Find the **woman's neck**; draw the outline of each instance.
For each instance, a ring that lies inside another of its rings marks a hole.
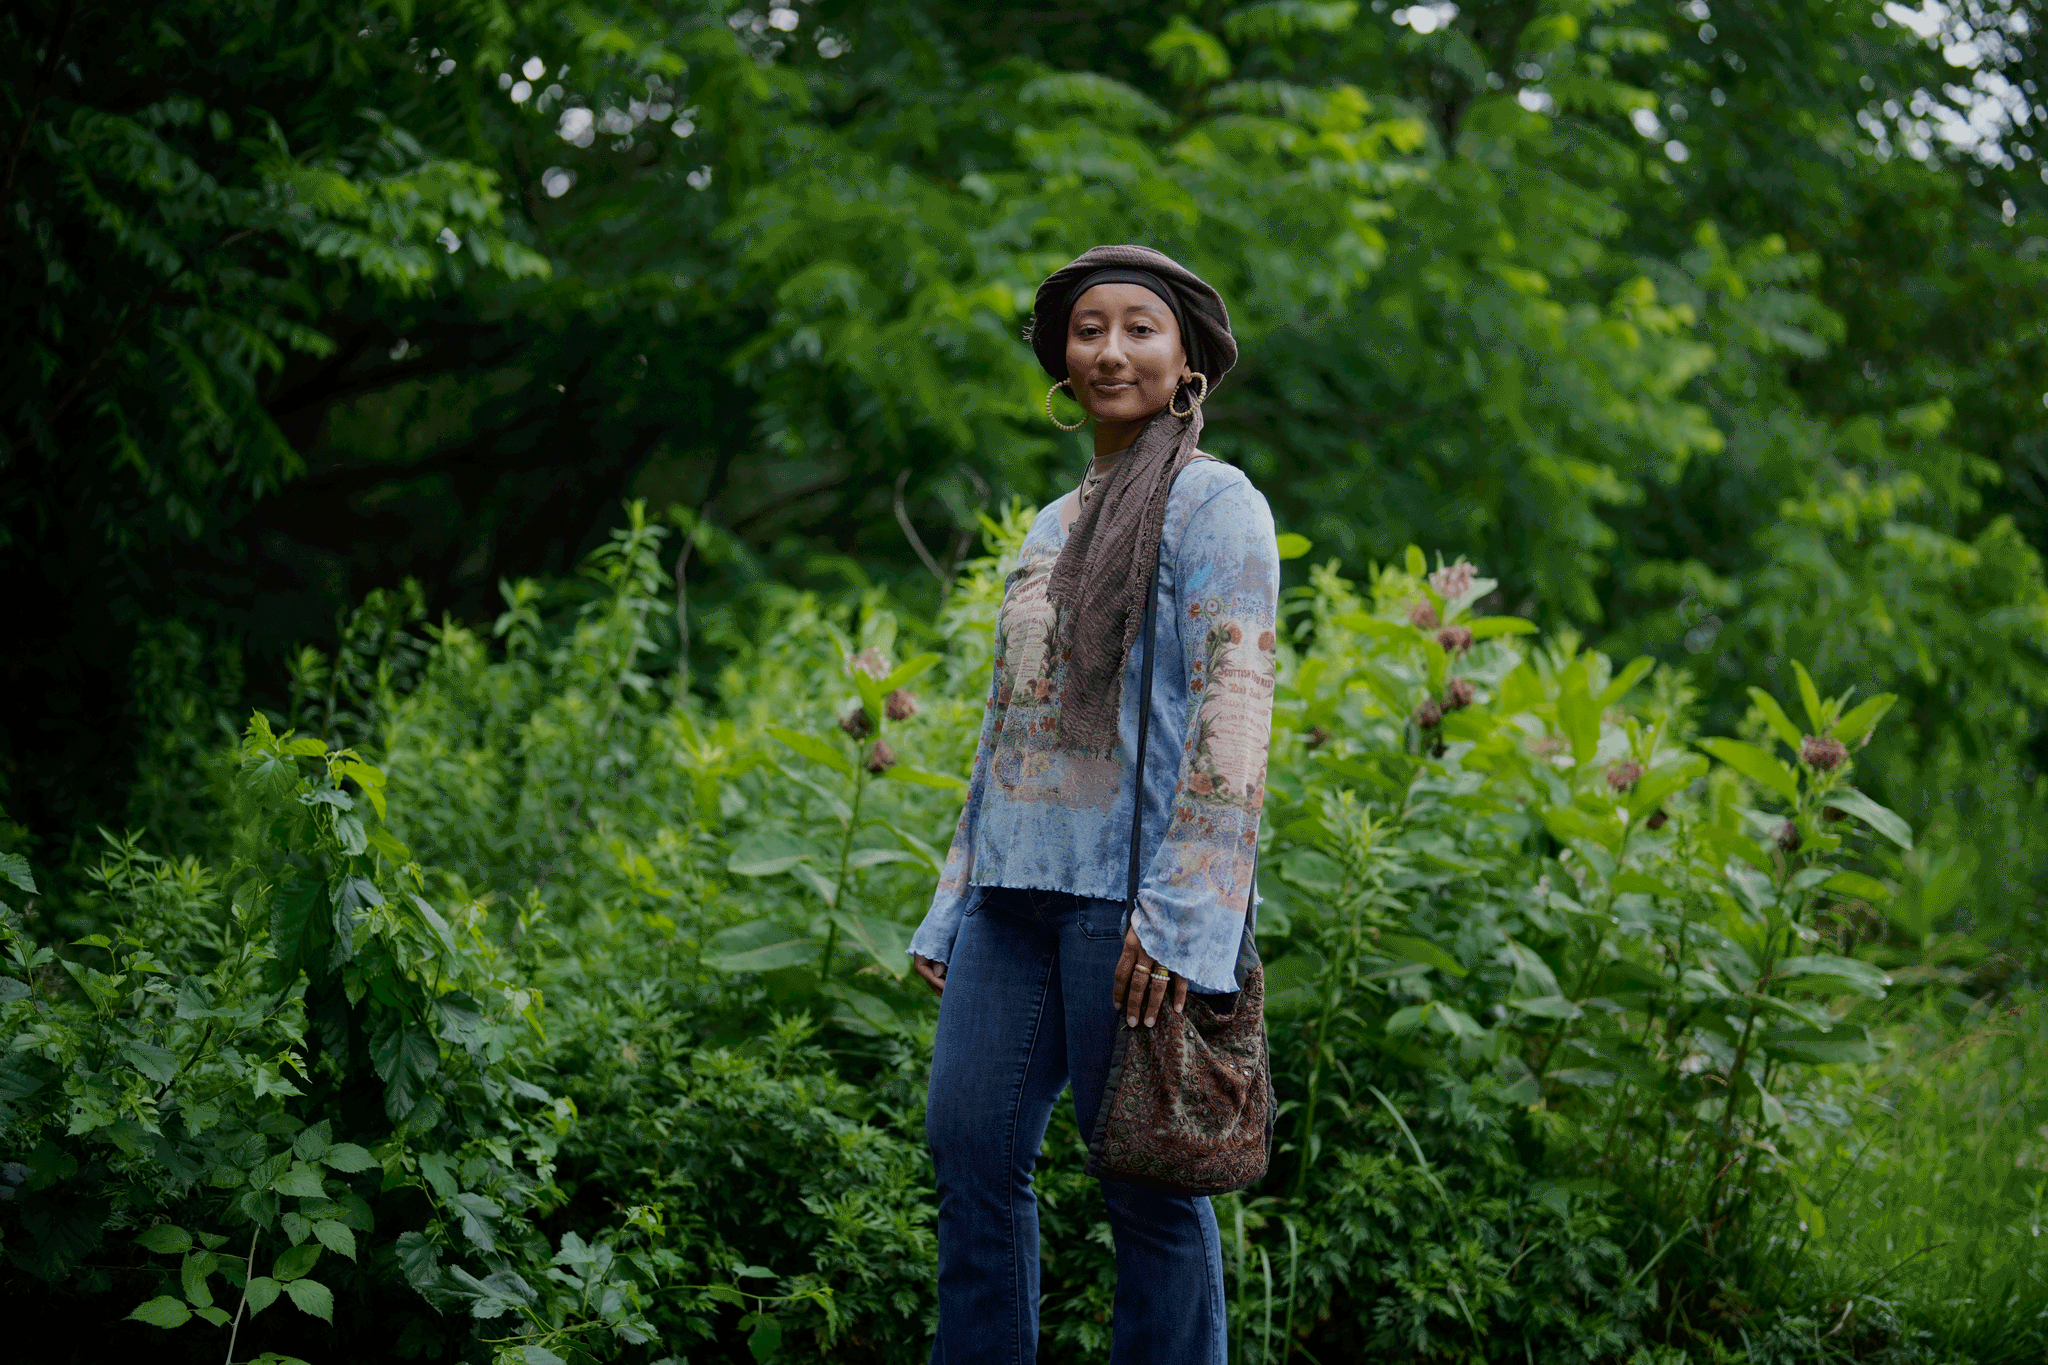
[[[1095,459],[1105,465],[1131,447],[1149,418],[1134,421],[1104,423],[1097,420],[1092,429]]]

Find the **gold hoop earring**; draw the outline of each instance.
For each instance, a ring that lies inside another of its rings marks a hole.
[[[1206,399],[1208,383],[1205,375],[1200,372],[1192,372],[1191,378],[1200,382],[1200,392],[1191,399],[1190,407],[1184,412],[1170,402],[1169,411],[1175,416],[1184,420],[1191,417]],[[1184,380],[1176,386],[1174,397],[1179,398],[1179,389],[1189,381]]]
[[[1045,406],[1048,419],[1059,429],[1070,432],[1080,429],[1087,424],[1088,418],[1085,414],[1083,419],[1073,424],[1062,423],[1054,413],[1052,403],[1053,395],[1063,388],[1067,388],[1071,392],[1071,381],[1063,379],[1051,387],[1046,395]]]

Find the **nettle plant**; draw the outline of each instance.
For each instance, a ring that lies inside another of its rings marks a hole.
[[[1467,1093],[1474,1077],[1502,1103],[1531,1109],[1588,1170],[1586,1180],[1552,1191],[1560,1201],[1634,1178],[1668,1219],[1665,1237],[1692,1236],[1715,1255],[1741,1245],[1755,1213],[1823,1198],[1797,1180],[1797,1130],[1837,1111],[1800,1099],[1808,1068],[1875,1057],[1866,1028],[1846,1017],[1858,999],[1883,997],[1889,979],[1833,936],[1896,891],[1856,865],[1879,866],[1876,841],[1910,847],[1906,823],[1852,787],[1853,757],[1893,700],[1822,699],[1796,663],[1805,731],[1764,691],[1752,689],[1759,714],[1790,759],[1742,741],[1686,733],[1687,689],[1644,657],[1620,669],[1570,639],[1520,644],[1527,622],[1471,615],[1496,586],[1462,563],[1431,572],[1412,548],[1404,566],[1380,571],[1367,601],[1330,568],[1289,599],[1301,642],[1281,676],[1267,817],[1278,884],[1262,928],[1270,933],[1269,1005],[1306,1046],[1275,1050],[1295,1099],[1293,1192],[1305,1192],[1327,1136],[1388,1101],[1374,1082],[1390,1066],[1420,1069]]]

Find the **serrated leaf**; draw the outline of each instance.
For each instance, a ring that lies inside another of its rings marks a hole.
[[[131,1042],[122,1048],[122,1055],[130,1061],[139,1072],[161,1085],[168,1085],[177,1077],[182,1061],[175,1052],[159,1046],[138,1042]]]
[[[170,1224],[159,1224],[146,1230],[134,1240],[150,1251],[161,1254],[184,1254],[194,1247],[193,1238],[181,1227]]]
[[[730,1285],[722,1283],[714,1283],[707,1286],[705,1291],[710,1297],[734,1306],[743,1307],[747,1306],[748,1300],[740,1291]]]
[[[782,1339],[782,1328],[775,1318],[763,1314],[748,1339],[749,1350],[760,1365],[765,1365],[776,1358],[780,1351]]]
[[[318,1243],[307,1243],[291,1247],[280,1253],[273,1263],[272,1276],[282,1282],[294,1281],[309,1273],[318,1260],[323,1249]]]
[[[318,1171],[301,1161],[294,1160],[288,1169],[276,1177],[269,1186],[281,1195],[303,1198],[322,1198],[326,1195]]]
[[[160,1328],[171,1329],[181,1326],[193,1316],[186,1304],[171,1296],[159,1296],[136,1307],[128,1316],[128,1320],[140,1321]]]
[[[332,1323],[333,1298],[328,1288],[320,1282],[308,1279],[299,1279],[284,1285],[285,1292],[300,1310],[324,1321]]]
[[[218,1260],[211,1252],[195,1251],[185,1257],[180,1268],[181,1286],[189,1303],[200,1308],[210,1307],[214,1301],[207,1281],[218,1265]]]
[[[465,1191],[457,1194],[449,1203],[458,1214],[462,1233],[479,1250],[487,1254],[495,1250],[494,1226],[503,1215],[503,1208],[496,1201],[477,1193]]]
[[[407,1280],[414,1288],[423,1290],[436,1284],[439,1280],[438,1249],[425,1234],[417,1231],[408,1231],[399,1237],[395,1247],[401,1268]]]
[[[1803,733],[1789,719],[1774,697],[1759,687],[1748,687],[1747,692],[1773,733],[1796,753],[1800,748]]]
[[[378,1164],[368,1151],[359,1145],[351,1143],[339,1143],[329,1148],[319,1158],[322,1163],[333,1170],[345,1173],[355,1173],[373,1168]]]
[[[319,1159],[331,1146],[331,1122],[323,1120],[300,1131],[293,1141],[293,1151],[302,1162],[310,1163]]]
[[[1757,746],[1731,739],[1717,737],[1698,741],[1698,746],[1712,755],[1729,767],[1769,788],[1793,805],[1798,802],[1798,785],[1796,776],[1786,764]]]
[[[1829,793],[1825,799],[1827,804],[1855,817],[1906,850],[1914,848],[1911,828],[1903,818],[1853,789],[1842,788]]]
[[[353,1230],[338,1220],[327,1219],[314,1222],[311,1227],[314,1238],[327,1249],[346,1256],[353,1261],[356,1257],[356,1245]]]
[[[282,1290],[281,1283],[268,1276],[257,1276],[248,1281],[244,1290],[244,1295],[252,1315],[260,1312],[274,1303]]]
[[[0,853],[0,876],[21,890],[30,894],[39,894],[29,865],[25,857],[12,853]]]
[[[855,770],[851,761],[837,746],[821,738],[783,727],[769,727],[768,733],[783,744],[802,756],[849,777],[854,775]]]

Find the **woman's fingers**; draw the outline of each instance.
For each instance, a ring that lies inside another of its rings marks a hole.
[[[945,964],[918,955],[914,957],[914,971],[938,994],[942,994],[947,968]]]
[[[1134,930],[1127,932],[1113,978],[1112,1001],[1113,1008],[1123,1009],[1129,992],[1129,988],[1139,961],[1145,956]],[[1131,1023],[1135,1026],[1135,1002],[1133,1002]]]
[[[1173,1007],[1176,1013],[1184,1013],[1185,1003],[1188,993],[1188,984],[1185,978],[1176,976],[1172,983]]]
[[[1149,1028],[1156,1024],[1159,1011],[1166,1001],[1170,988],[1175,983],[1169,978],[1163,978],[1155,974],[1150,977],[1150,987],[1145,1006],[1145,1025]]]

